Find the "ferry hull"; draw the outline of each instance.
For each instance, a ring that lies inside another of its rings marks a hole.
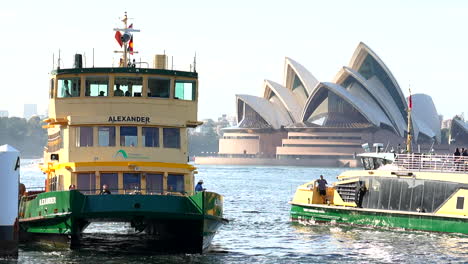
[[[147,240],[145,244],[153,251],[166,252],[202,253],[208,249],[217,230],[226,220],[222,218],[222,197],[215,193],[203,192],[190,196],[153,195],[84,195],[77,191],[43,192],[32,200],[23,199],[20,210],[21,241],[29,240],[52,241],[56,244],[65,245],[75,248],[81,247],[82,231],[92,222],[129,222],[134,229],[145,234],[142,238]]]
[[[314,205],[292,204],[291,211],[291,217],[292,221],[301,223],[306,222],[332,222],[362,226],[402,229],[440,232],[444,232],[468,234],[467,228],[468,222],[468,217],[452,217],[440,216],[430,213],[408,213],[384,210],[373,210],[350,207],[338,206]]]

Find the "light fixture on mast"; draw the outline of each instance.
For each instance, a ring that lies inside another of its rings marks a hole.
[[[127,12],[125,12],[124,19],[123,17],[122,21],[124,24],[124,28],[114,28],[114,31],[116,31],[116,35],[115,36],[117,41],[123,49],[123,51],[113,51],[116,53],[123,53],[122,60],[120,67],[126,66],[128,64],[129,60],[128,53],[129,43],[132,39],[132,33],[135,32],[140,32],[140,30],[138,29],[134,29],[132,23],[129,27],[128,25],[128,21]],[[131,50],[131,54],[135,53],[139,53],[136,51]],[[133,48],[132,44],[131,46],[132,50]],[[123,34],[120,32],[123,31]]]

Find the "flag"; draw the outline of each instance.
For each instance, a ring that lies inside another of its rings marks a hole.
[[[133,35],[132,35],[130,40],[129,43],[128,50],[132,56],[133,54]]]
[[[133,28],[133,24],[134,23],[130,24],[131,25],[127,27],[129,28]]]
[[[409,103],[409,109],[412,109],[412,97],[411,92],[408,99]]]
[[[120,46],[121,48],[123,44],[122,41],[122,35],[120,31],[116,31],[115,36],[115,38]]]

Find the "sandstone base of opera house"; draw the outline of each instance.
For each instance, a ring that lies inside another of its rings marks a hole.
[[[300,159],[296,160],[292,159],[277,159],[255,158],[237,158],[215,157],[195,157],[194,163],[198,165],[252,165],[275,166],[299,166],[322,167],[349,167],[353,168],[361,166],[360,161],[352,159]]]

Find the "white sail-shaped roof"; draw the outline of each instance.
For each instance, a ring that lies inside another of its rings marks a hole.
[[[292,92],[292,91],[281,85],[277,83],[270,80],[264,80],[264,98],[271,101],[272,99],[272,93],[281,101],[282,105],[289,113],[294,122],[299,122],[300,116],[302,112],[302,109],[297,99]]]
[[[441,129],[440,120],[435,106],[431,97],[425,94],[413,94],[412,97],[412,102],[413,106],[412,111],[412,118],[419,131],[417,132],[422,133],[431,138],[436,138],[437,142],[441,142]]]
[[[392,127],[392,125],[390,121],[385,114],[381,109],[370,104],[361,98],[357,97],[349,92],[343,87],[339,85],[333,83],[325,82],[320,82],[317,86],[307,102],[306,107],[303,112],[302,117],[303,122],[307,121],[311,113],[315,110],[310,107],[314,100],[320,100],[315,95],[319,93],[322,89],[326,89],[332,92],[344,100],[351,105],[363,115],[369,122],[378,127],[379,127],[383,124]]]
[[[248,105],[269,124],[275,129],[279,129],[283,126],[293,123],[288,113],[271,102],[261,97],[254,96],[241,94],[242,95],[236,95],[237,99],[236,101],[240,100],[244,102],[244,103]],[[238,120],[242,121],[242,118],[238,117]],[[237,113],[241,112],[238,109]],[[239,106],[239,104],[236,105]]]
[[[290,58],[286,57],[285,60],[285,72],[284,74],[285,78],[284,87],[293,91],[296,96],[301,107],[303,107],[308,98],[312,92],[314,87],[318,84],[318,80],[304,67],[300,64]],[[304,89],[304,93],[299,93],[294,90],[294,83],[298,80],[300,81]]]
[[[349,64],[350,68],[364,75],[365,73],[369,73],[369,75],[372,75],[379,79],[383,86],[382,86],[387,92],[395,103],[397,108],[400,112],[403,119],[406,120],[406,112],[407,106],[405,98],[396,80],[391,72],[380,58],[365,44],[361,42],[356,49],[353,55]],[[364,76],[368,81],[371,76]]]

